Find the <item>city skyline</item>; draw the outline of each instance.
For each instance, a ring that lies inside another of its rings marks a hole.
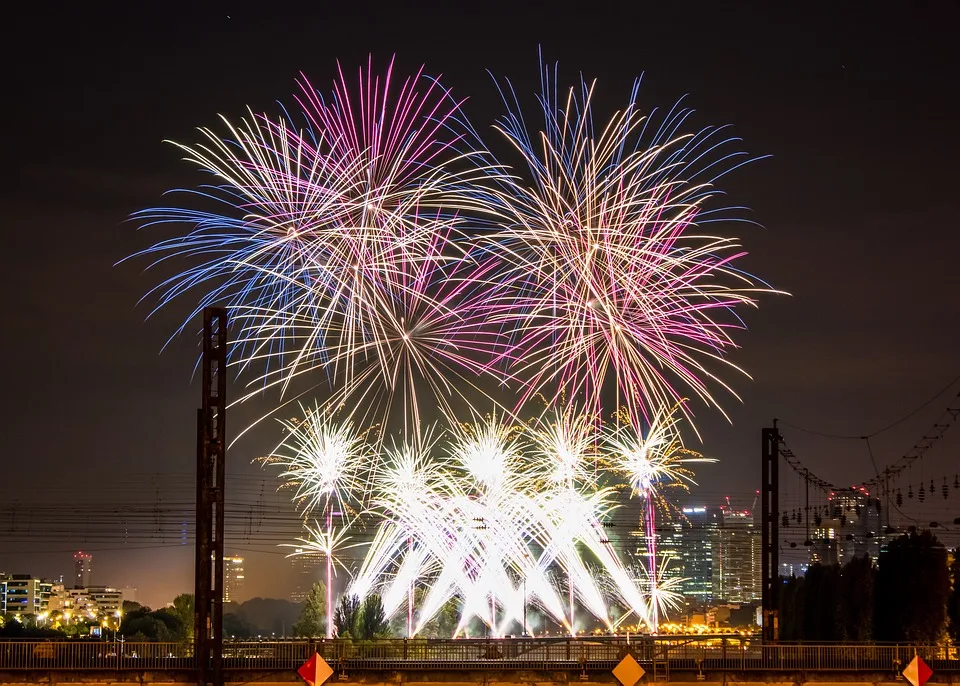
[[[768,299],[749,319],[743,350],[735,357],[755,378],[736,381],[744,404],[729,403],[732,425],[698,407],[703,444],[691,446],[722,462],[698,470],[703,494],[748,498],[759,482],[759,430],[777,416],[789,445],[817,475],[838,484],[858,484],[909,450],[943,411],[946,395],[870,443],[800,431],[856,437],[869,434],[919,407],[957,373],[953,345],[959,325],[948,289],[957,237],[949,228],[953,209],[949,162],[960,143],[948,121],[948,103],[937,85],[950,79],[957,57],[921,31],[951,24],[950,10],[876,12],[865,24],[854,10],[820,8],[798,18],[788,12],[715,9],[684,18],[663,9],[608,14],[604,23],[618,40],[570,40],[579,22],[521,12],[503,26],[475,17],[463,40],[453,40],[443,19],[384,11],[364,45],[338,39],[323,48],[294,45],[287,56],[265,60],[216,48],[263,40],[259,22],[286,27],[284,17],[264,18],[237,8],[195,10],[186,21],[145,10],[103,18],[94,15],[45,17],[50,45],[14,77],[23,94],[14,110],[13,184],[4,186],[15,231],[8,272],[23,294],[7,316],[10,330],[34,333],[43,363],[24,364],[7,336],[4,451],[12,456],[29,444],[33,462],[44,465],[41,482],[5,484],[2,523],[18,533],[0,547],[0,570],[22,566],[70,576],[71,564],[60,560],[81,545],[96,556],[93,581],[124,585],[145,577],[164,593],[192,590],[191,500],[198,384],[189,382],[197,352],[194,338],[184,335],[158,354],[182,311],[141,323],[147,309],[134,306],[150,280],[130,266],[112,267],[138,240],[123,219],[170,187],[190,185],[195,179],[159,141],[166,138],[191,139],[193,127],[211,123],[219,111],[239,116],[247,102],[263,108],[290,91],[301,69],[317,82],[329,82],[337,56],[352,69],[371,52],[385,62],[395,51],[404,64],[425,62],[469,100],[478,121],[497,113],[495,92],[482,68],[512,73],[525,94],[534,92],[538,44],[548,59],[598,78],[612,101],[643,71],[642,102],[666,107],[685,92],[704,121],[730,122],[752,152],[774,156],[747,168],[731,184],[731,193],[765,229],[747,227],[742,231],[751,269],[794,296]],[[235,523],[227,544],[248,560],[252,591],[270,588],[251,574],[276,579],[292,575],[284,550],[271,546],[267,511],[290,514],[253,460],[268,453],[281,434],[268,424],[230,449],[228,491]],[[919,521],[952,522],[960,495],[940,498],[940,479],[951,477],[951,433],[903,483],[904,511]],[[784,511],[803,508],[802,485],[782,469]],[[482,47],[484,30],[515,36],[505,53]],[[688,29],[697,38],[676,61],[671,36]],[[257,416],[257,407],[237,407],[228,426],[244,427]],[[653,25],[643,46],[627,49],[632,25]],[[57,432],[50,432],[49,395],[64,405]],[[906,499],[906,486],[928,489],[936,477],[937,497]],[[936,151],[915,141],[918,130],[937,140]],[[305,17],[299,32],[330,18]],[[922,265],[922,280],[909,275],[909,265]],[[360,21],[347,9],[339,9],[341,21]],[[410,39],[393,38],[395,25],[403,26]],[[68,52],[72,66],[58,70]],[[48,238],[37,251],[35,236]]]

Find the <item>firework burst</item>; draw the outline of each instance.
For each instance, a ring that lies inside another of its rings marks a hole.
[[[754,304],[754,295],[763,288],[733,265],[743,254],[735,240],[704,234],[698,227],[718,215],[703,208],[716,193],[714,181],[746,159],[718,127],[685,136],[679,133],[690,110],[674,109],[658,124],[640,112],[636,84],[625,107],[601,127],[594,119],[594,84],[585,82],[561,95],[548,69],[544,71],[541,99],[544,127],[531,136],[514,95],[506,98],[509,112],[496,127],[521,156],[533,183],[513,185],[504,203],[513,219],[496,238],[515,294],[497,317],[514,339],[510,368],[528,383],[521,405],[536,393],[576,394],[586,398],[590,412],[599,409],[601,393],[610,385],[633,414],[649,416],[682,400],[677,381],[712,406],[711,382],[728,388],[707,365],[719,362],[734,368],[721,354],[735,345],[729,331],[740,326],[734,307]]]
[[[610,599],[653,628],[676,601],[676,587],[655,557],[654,522],[658,511],[671,510],[667,492],[693,484],[692,463],[712,461],[683,448],[678,417],[690,417],[686,394],[718,407],[714,387],[729,389],[714,367],[736,368],[725,359],[741,322],[736,312],[768,288],[735,266],[744,253],[736,242],[703,229],[725,213],[708,208],[720,176],[749,160],[720,127],[682,134],[690,110],[677,107],[660,117],[641,114],[635,84],[625,108],[600,125],[591,82],[561,93],[555,75],[544,70],[540,100],[544,125],[531,132],[510,89],[507,114],[495,127],[519,153],[527,183],[490,159],[449,91],[421,73],[397,80],[392,64],[381,78],[367,64],[353,81],[341,71],[329,96],[302,79],[295,114],[254,114],[201,132],[204,143],[177,146],[212,181],[190,193],[204,209],[160,208],[136,214],[141,224],[187,224],[188,232],[142,251],[157,264],[185,260],[191,265],[152,290],[158,308],[198,291],[197,305],[180,329],[207,305],[227,306],[233,327],[230,364],[249,384],[239,403],[275,391],[280,408],[323,385],[325,398],[283,425],[288,434],[264,463],[277,466],[306,523],[298,549],[326,556],[329,594],[337,559],[359,517],[371,521],[372,542],[347,591],[362,597],[378,591],[389,616],[406,610],[410,636],[453,598],[461,604],[460,632],[477,619],[496,636],[525,621],[528,599],[543,617],[575,631],[575,606],[611,628],[628,615],[611,617]],[[649,555],[643,579],[629,573],[605,534],[605,522],[625,491],[642,500]],[[535,395],[546,399],[545,413],[525,424],[517,421]],[[602,426],[604,398],[618,406],[614,426]],[[447,418],[446,431],[427,426],[426,416]],[[479,420],[476,407],[497,407],[495,414]],[[474,419],[465,425],[451,420],[463,410]],[[414,608],[414,590],[422,590],[422,606]]]
[[[134,216],[143,224],[176,223],[194,227],[186,235],[159,242],[141,254],[156,256],[158,262],[184,257],[195,264],[152,290],[161,307],[192,289],[203,289],[197,308],[186,321],[208,305],[226,305],[237,334],[232,342],[231,364],[254,374],[246,400],[273,386],[286,395],[293,380],[306,377],[314,387],[320,374],[339,390],[331,405],[342,405],[348,397],[374,392],[403,399],[404,418],[417,413],[414,379],[428,379],[426,386],[437,398],[450,393],[449,369],[476,375],[486,369],[472,353],[489,341],[466,306],[486,280],[482,267],[468,272],[463,229],[479,225],[471,217],[490,211],[480,187],[496,170],[476,146],[476,138],[447,89],[421,72],[397,85],[391,65],[382,79],[370,68],[360,70],[357,88],[341,73],[328,100],[304,78],[298,102],[304,119],[298,126],[290,116],[251,115],[236,126],[223,119],[226,135],[201,128],[206,144],[177,146],[215,182],[192,192],[218,207],[209,211],[175,208],[148,209]]]

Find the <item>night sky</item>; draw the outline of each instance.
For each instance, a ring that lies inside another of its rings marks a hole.
[[[98,3],[71,3],[66,10],[31,2],[7,28],[3,204],[4,239],[3,400],[0,571],[67,574],[76,548],[94,549],[94,582],[141,588],[141,599],[157,605],[192,587],[192,546],[169,534],[191,501],[200,385],[192,377],[197,338],[166,339],[194,303],[183,301],[145,322],[149,307],[137,301],[156,281],[141,263],[113,264],[162,235],[125,221],[137,209],[161,204],[164,190],[197,184],[198,175],[164,139],[195,142],[195,128],[291,100],[301,70],[317,87],[332,83],[338,58],[352,72],[372,54],[381,67],[395,54],[401,72],[424,65],[467,101],[467,113],[484,136],[502,107],[488,70],[511,78],[523,96],[533,95],[538,80],[538,45],[547,61],[559,60],[562,82],[597,76],[601,103],[619,107],[636,75],[645,74],[640,100],[646,106],[668,106],[687,93],[698,125],[731,123],[750,153],[773,156],[727,178],[730,204],[748,206],[758,226],[739,225],[751,271],[793,295],[763,297],[734,358],[754,379],[728,377],[744,401],[721,397],[733,423],[695,405],[704,443],[690,446],[722,461],[700,469],[699,499],[716,501],[725,493],[746,505],[759,482],[760,431],[773,417],[826,434],[867,435],[922,405],[959,373],[957,285],[960,131],[956,125],[958,53],[952,42],[960,16],[956,3],[713,3],[578,3],[575,11],[550,3],[409,4],[197,2],[183,6],[165,2],[106,13]],[[783,426],[786,442],[815,473],[837,484],[860,482],[874,474],[864,441],[830,439]],[[237,444],[227,457],[238,513],[244,503],[282,502],[252,459],[272,447],[279,433],[269,426]],[[229,540],[228,547],[250,557],[246,595],[285,595],[282,557],[263,533]],[[954,388],[870,443],[880,469],[908,450],[940,415],[958,389]],[[139,527],[137,537],[104,539],[64,533],[54,520],[80,521],[112,503],[139,503],[158,511],[151,543],[145,517],[103,516],[111,530]],[[960,429],[956,429],[910,475],[914,484],[957,471]],[[960,490],[951,496],[909,511],[923,521],[960,517]],[[240,408],[229,419],[234,430],[263,408]],[[795,478],[785,477],[786,498],[798,493]]]

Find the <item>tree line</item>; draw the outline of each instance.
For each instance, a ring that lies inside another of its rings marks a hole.
[[[356,595],[342,594],[333,611],[334,634],[339,638],[352,638],[366,640],[391,637],[393,635],[379,595],[371,594],[361,601]],[[317,581],[312,587],[305,601],[300,616],[292,628],[294,637],[321,637],[326,635],[327,609],[327,592],[325,584]]]
[[[960,549],[949,552],[928,529],[921,532],[913,531],[892,541],[883,548],[877,563],[868,556],[854,558],[842,566],[835,564],[812,564],[802,577],[781,578],[778,601],[780,640],[820,642],[894,642],[932,645],[949,640],[960,643]]]

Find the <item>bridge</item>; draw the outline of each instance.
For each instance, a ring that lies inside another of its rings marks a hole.
[[[615,683],[611,670],[625,655],[632,654],[646,671],[643,681],[701,684],[768,684],[843,683],[848,685],[904,682],[899,672],[918,654],[934,669],[933,682],[960,684],[960,655],[957,647],[866,644],[762,644],[754,637],[640,637],[481,639],[391,639],[368,641],[224,641],[222,663],[225,684],[288,684],[299,680],[295,670],[316,651],[336,670],[330,683],[374,685],[404,683],[509,685],[580,682],[609,685]],[[58,684],[171,684],[196,683],[198,668],[192,644],[116,642],[93,640],[53,641],[17,640],[0,642],[0,685],[33,683]]]

